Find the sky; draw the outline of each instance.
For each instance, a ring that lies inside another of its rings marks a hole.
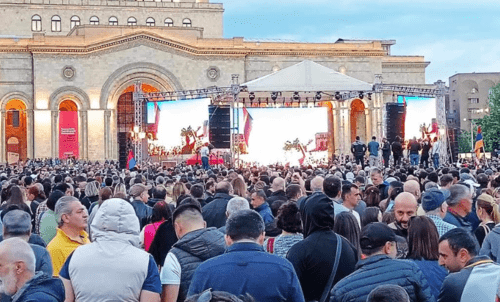
[[[461,0],[420,0],[408,1],[382,0],[346,0],[342,1],[326,0],[211,0],[211,2],[222,2],[225,8],[224,23],[224,34],[225,38],[244,37],[248,39],[282,39],[303,42],[335,42],[338,38],[351,39],[395,39],[397,44],[391,47],[392,55],[423,55],[430,64],[426,71],[426,83],[430,84],[440,79],[447,82],[449,77],[457,73],[482,72],[500,72],[500,36],[498,32],[500,25],[500,6],[498,1],[488,0],[465,1]]]

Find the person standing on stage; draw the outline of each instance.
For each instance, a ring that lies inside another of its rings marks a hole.
[[[389,167],[389,163],[391,152],[391,146],[387,139],[388,138],[383,138],[382,152],[382,156],[384,161],[384,167],[387,168]]]
[[[202,162],[202,166],[204,170],[208,170],[210,169],[209,162],[209,155],[210,151],[208,145],[208,143],[204,143],[206,144],[200,149],[201,160]]]
[[[363,170],[365,166],[364,157],[364,156],[367,150],[367,145],[362,142],[361,141],[359,136],[356,136],[356,141],[352,144],[351,149],[351,151],[353,154],[357,165],[361,163]]]
[[[432,158],[434,165],[435,169],[439,168],[439,158],[442,151],[442,144],[438,139],[436,136],[433,140],[432,148],[431,150]]]
[[[377,167],[378,165],[378,158],[379,144],[376,140],[376,137],[374,136],[373,135],[372,140],[369,144],[368,142],[369,158],[369,163],[370,167]]]
[[[392,149],[394,160],[394,165],[396,166],[401,163],[400,160],[403,155],[403,148],[401,142],[401,138],[398,136],[396,136],[395,140],[392,144]]]

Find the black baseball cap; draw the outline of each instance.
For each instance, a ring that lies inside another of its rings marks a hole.
[[[374,222],[367,225],[362,229],[360,241],[360,245],[362,249],[368,249],[366,250],[378,248],[384,246],[388,242],[396,242],[396,236],[394,232],[387,224],[380,222]]]

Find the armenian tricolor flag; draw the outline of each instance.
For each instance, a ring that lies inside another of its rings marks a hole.
[[[484,144],[481,127],[478,127],[474,151],[476,153],[476,157],[480,159],[481,157],[481,152],[484,148]]]
[[[126,169],[130,170],[134,168],[136,164],[136,160],[135,159],[133,150],[130,150],[128,155]]]

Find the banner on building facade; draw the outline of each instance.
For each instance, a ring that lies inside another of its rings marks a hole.
[[[79,158],[78,128],[78,111],[59,111],[59,158],[64,159],[72,157]]]

